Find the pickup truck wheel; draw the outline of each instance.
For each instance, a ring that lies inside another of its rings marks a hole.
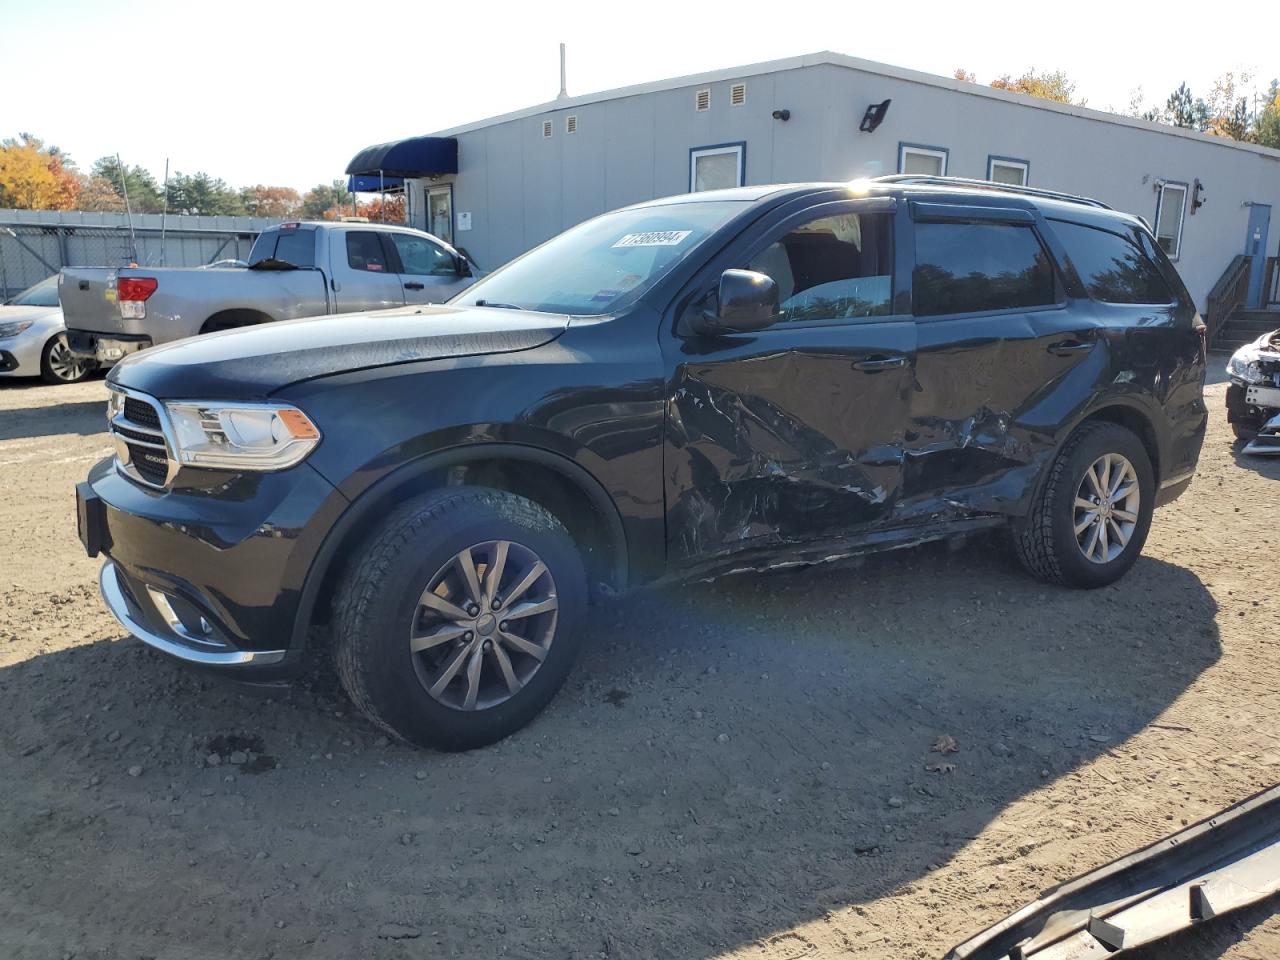
[[[40,373],[43,381],[54,384],[68,384],[82,381],[97,367],[93,361],[82,359],[71,353],[65,334],[59,333],[46,343],[41,354]]]
[[[361,551],[335,597],[335,658],[341,683],[355,704],[378,726],[412,743],[448,750],[463,750],[494,742],[524,726],[551,700],[564,681],[582,644],[578,629],[585,611],[587,590],[584,568],[575,544],[562,524],[543,508],[513,493],[457,486],[431,494],[392,515]]]
[[[1094,422],[1083,425],[1069,438],[1051,466],[1046,481],[1028,516],[1015,523],[1013,531],[1014,546],[1024,566],[1035,576],[1048,582],[1091,588],[1107,585],[1122,576],[1139,557],[1150,527],[1155,502],[1154,475],[1148,454],[1140,439],[1128,429],[1112,423]]]

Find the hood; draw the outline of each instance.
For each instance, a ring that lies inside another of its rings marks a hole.
[[[107,380],[164,399],[256,399],[300,381],[369,368],[454,357],[528,350],[554,340],[567,328],[567,316],[495,308],[423,306],[277,322],[190,338],[138,352],[113,368]]]
[[[61,307],[55,306],[29,306],[14,305],[10,306],[0,306],[0,323],[6,323],[27,320],[37,320],[59,312]]]

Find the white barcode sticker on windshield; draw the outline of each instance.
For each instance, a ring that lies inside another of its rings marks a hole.
[[[672,246],[681,244],[692,232],[688,230],[671,231],[653,231],[626,235],[613,244],[613,248],[655,246]]]

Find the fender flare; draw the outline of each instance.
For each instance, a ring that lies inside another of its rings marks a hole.
[[[340,548],[354,529],[368,518],[380,502],[382,494],[418,476],[479,460],[502,459],[537,464],[559,473],[583,492],[608,528],[614,587],[625,587],[629,579],[629,557],[625,530],[615,504],[599,480],[581,465],[561,455],[536,447],[507,442],[476,442],[435,452],[407,463],[383,476],[359,492],[326,534],[312,562],[304,580],[294,621],[290,650],[302,650],[314,615],[320,589],[333,566]]]

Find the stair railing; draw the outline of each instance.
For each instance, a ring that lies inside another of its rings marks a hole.
[[[1207,343],[1211,345],[1230,315],[1247,301],[1251,261],[1250,257],[1240,254],[1233,258],[1222,275],[1212,288],[1207,299],[1205,321],[1207,328]]]

